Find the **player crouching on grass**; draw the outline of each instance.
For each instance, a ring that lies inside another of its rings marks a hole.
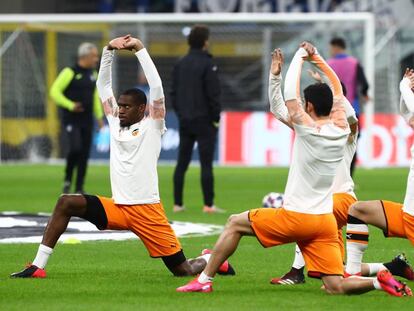
[[[81,217],[96,225],[99,230],[129,230],[135,233],[143,242],[152,258],[161,258],[169,270],[176,276],[196,275],[204,269],[211,255],[208,250],[204,250],[202,255],[195,259],[187,260],[182,250],[180,243],[170,225],[160,200],[158,186],[157,163],[161,148],[161,138],[165,131],[165,115],[164,94],[161,79],[151,58],[140,40],[127,36],[113,39],[103,51],[97,86],[111,133],[110,164],[110,178],[113,198],[90,195],[62,195],[57,202],[55,209],[47,225],[35,259],[25,270],[10,275],[15,278],[46,278],[45,266],[59,238],[65,232],[71,216]],[[136,89],[125,90],[116,102],[112,89],[111,68],[115,50],[133,50],[142,67],[150,87],[149,116],[145,116],[147,99],[143,91]],[[234,269],[225,261],[220,270],[222,274],[234,274]]]
[[[344,102],[346,116],[351,129],[351,133],[345,147],[344,157],[342,161],[339,165],[333,183],[333,213],[336,220],[338,231],[338,236],[343,262],[345,259],[345,249],[342,234],[342,228],[346,227],[349,209],[357,200],[354,190],[354,182],[351,175],[350,167],[356,151],[357,146],[358,128],[358,120],[352,106],[345,97]],[[281,73],[283,64],[279,59],[280,58],[279,51],[275,50],[272,54],[272,62],[269,77],[269,95],[270,109],[274,116],[283,123],[289,126],[289,116],[287,112],[281,89],[282,77]],[[389,262],[383,263],[364,263],[358,267],[362,276],[375,276],[379,270],[383,270],[388,269],[393,275],[397,275],[410,280],[414,280],[414,271],[403,254],[399,254],[394,259]],[[294,261],[292,265],[291,270],[281,277],[271,279],[271,284],[280,285],[293,285],[305,283],[305,277],[304,273],[305,263],[303,256],[298,245],[296,245]],[[308,62],[314,66],[315,72],[309,71],[311,75],[317,82],[321,83],[325,81],[331,86],[328,76],[324,71],[330,68],[326,66],[318,66],[324,64],[324,60],[320,56],[316,54]],[[341,84],[344,96],[346,95],[346,90],[345,85]],[[350,275],[345,271],[345,277]]]
[[[285,83],[286,112],[288,116],[288,124],[295,132],[292,160],[285,191],[284,206],[278,209],[261,208],[255,209],[231,216],[216,244],[209,262],[200,276],[182,287],[177,288],[177,292],[212,292],[213,278],[224,261],[234,253],[242,236],[255,236],[264,247],[268,247],[297,242],[302,252],[310,276],[322,279],[325,291],[330,294],[361,294],[375,289],[384,290],[395,296],[412,295],[410,289],[393,278],[392,274],[386,270],[378,273],[377,278],[343,278],[343,267],[335,218],[333,214],[333,182],[338,166],[344,158],[344,150],[350,131],[343,103],[343,94],[339,79],[330,67],[324,61],[321,65],[325,67],[329,79],[333,85],[333,94],[328,85],[323,83],[311,85],[305,89],[305,105],[302,106],[300,96],[300,75],[304,60],[312,59],[318,53],[311,44],[304,42],[296,53],[289,67]],[[278,60],[283,61],[282,53],[278,51]]]
[[[414,144],[411,148],[411,164],[407,182],[405,198],[403,204],[384,200],[362,201],[356,203],[352,205],[348,212],[347,237],[347,256],[346,273],[353,275],[360,275],[363,271],[362,261],[363,255],[368,246],[369,232],[368,224],[383,230],[385,237],[396,237],[408,239],[414,246]],[[414,129],[414,70],[407,69],[400,83],[401,98],[400,101],[400,113],[408,124]],[[407,273],[411,273],[411,279],[414,278],[412,271],[409,271],[404,265],[400,265],[400,269]],[[378,265],[378,269],[384,268]]]

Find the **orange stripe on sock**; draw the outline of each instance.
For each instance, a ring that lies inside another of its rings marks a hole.
[[[356,234],[365,235],[369,236],[369,233],[368,232],[364,232],[350,231],[346,231],[346,234]]]

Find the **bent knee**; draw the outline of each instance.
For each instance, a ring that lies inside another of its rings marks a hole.
[[[57,202],[56,209],[60,211],[66,213],[64,214],[69,214],[73,209],[74,205],[72,204],[73,202],[73,195],[63,194],[59,197],[59,198]]]
[[[378,213],[378,211],[382,209],[381,201],[361,201],[353,204],[350,208],[348,212],[348,214],[361,219],[362,220],[367,217],[374,214]]]
[[[355,202],[357,203],[352,204],[348,211],[348,214],[351,215],[355,217],[362,216],[366,214],[365,212],[367,205],[368,202]]]
[[[57,202],[57,206],[61,207],[65,207],[69,205],[70,205],[71,197],[71,195],[66,194],[62,194],[59,198]]]
[[[233,214],[229,216],[228,221],[227,219],[226,227],[231,228],[237,226],[239,224],[239,220],[240,214]]]

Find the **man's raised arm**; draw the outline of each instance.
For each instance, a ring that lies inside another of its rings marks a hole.
[[[312,53],[309,53],[309,57],[308,60],[320,71],[323,76],[327,78],[328,85],[330,86],[333,94],[334,100],[330,116],[335,125],[341,128],[348,128],[348,121],[349,119],[351,124],[355,124],[357,121],[354,110],[349,102],[343,94],[341,83],[335,72],[333,70],[319,54],[316,48],[309,43],[306,42],[301,45],[308,49],[312,49]]]
[[[117,39],[112,40],[108,46],[104,47],[102,54],[99,72],[97,82],[97,87],[98,93],[102,103],[104,112],[106,116],[112,116],[117,117],[118,113],[118,108],[113,92],[112,87],[112,83],[111,70],[114,53],[114,46],[111,45],[112,42]]]
[[[161,79],[155,66],[148,52],[141,41],[135,38],[128,38],[126,43],[124,44],[124,48],[138,51],[135,53],[142,67],[144,73],[148,82],[150,89],[149,110],[150,114],[150,118],[157,120],[163,120],[166,114],[164,93]]]
[[[414,113],[414,93],[412,89],[413,88],[414,80],[414,70],[412,69],[406,69],[406,71],[403,78],[400,83],[400,90],[403,103],[408,111],[411,113]]]
[[[275,49],[272,54],[272,60],[271,67],[269,75],[269,86],[268,93],[270,105],[270,110],[275,117],[280,121],[290,127],[292,127],[290,120],[288,111],[283,98],[281,89],[282,77],[281,72],[284,60],[282,52],[280,49]]]
[[[301,104],[300,97],[300,79],[301,71],[304,59],[308,57],[308,53],[305,49],[301,47],[295,54],[291,62],[286,76],[285,81],[284,95],[290,119],[294,124],[310,126],[314,126],[314,123],[310,116],[305,112]]]

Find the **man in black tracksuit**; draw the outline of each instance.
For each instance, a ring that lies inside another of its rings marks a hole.
[[[97,76],[96,67],[99,59],[96,46],[90,43],[82,43],[78,49],[78,62],[72,67],[67,67],[62,70],[53,84],[50,90],[50,96],[62,110],[62,118],[63,126],[68,138],[69,149],[66,159],[66,166],[63,193],[69,193],[74,169],[77,168],[77,175],[75,187],[75,192],[80,193],[84,192],[83,188],[94,128],[93,115],[97,119],[100,127],[103,125],[103,113],[101,105],[96,89],[96,80]]]
[[[204,201],[204,212],[212,213],[222,211],[214,205],[214,196],[213,161],[221,110],[220,101],[220,86],[218,76],[217,67],[214,63],[211,55],[207,53],[209,30],[206,26],[196,25],[192,29],[188,37],[188,41],[190,48],[189,53],[179,61],[174,68],[173,73],[171,97],[173,107],[179,119],[180,145],[177,164],[174,175],[174,212],[184,211],[183,198],[184,177],[192,156],[192,151],[196,141],[198,144],[201,167],[201,179]]]

